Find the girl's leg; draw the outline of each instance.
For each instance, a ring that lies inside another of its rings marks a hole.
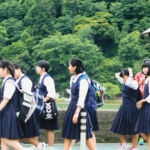
[[[89,149],[90,150],[95,150],[95,148],[96,150],[95,145],[93,141],[93,137],[91,138],[86,140],[86,143]]]
[[[2,141],[1,142],[1,150],[9,150],[9,145],[8,145]]]
[[[96,148],[96,138],[94,132],[93,134],[93,140],[95,148]]]
[[[150,150],[150,134],[148,134],[147,139],[148,146],[148,150]]]
[[[49,146],[53,146],[54,142],[54,132],[50,130],[46,130],[47,134],[48,144]]]
[[[148,134],[142,133],[140,133],[141,136],[147,141],[148,141]]]
[[[137,147],[138,139],[138,134],[134,134],[136,135],[132,135],[132,147],[135,148]]]
[[[16,140],[12,140],[4,138],[1,138],[1,142],[4,143],[6,144],[4,145],[8,145],[17,150],[24,150],[23,146],[17,141]],[[5,149],[4,148],[4,150],[5,150]]]
[[[32,144],[36,147],[38,147],[39,143],[37,139],[33,137],[34,138],[26,138],[27,141]]]
[[[126,140],[126,139],[125,135],[118,134],[119,138],[122,144],[123,143],[127,143]]]
[[[69,148],[71,144],[72,140],[70,139],[66,139],[65,137],[64,141],[64,145],[63,150],[69,150]]]
[[[22,139],[14,139],[17,141],[21,144],[22,144]],[[17,150],[16,148],[15,150]]]
[[[70,145],[69,150],[71,150],[74,145],[76,141],[77,140],[72,140]]]

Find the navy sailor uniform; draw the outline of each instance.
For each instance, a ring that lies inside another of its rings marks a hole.
[[[17,117],[15,108],[18,109],[18,91],[15,87],[15,91],[13,95],[9,101],[6,105],[0,112],[0,138],[14,139],[18,139],[23,137],[23,135],[18,118]],[[3,100],[4,98],[4,93],[5,87],[7,80],[13,80],[11,81],[15,82],[13,78],[11,77],[10,77],[6,78],[6,79],[3,83],[1,91],[1,96]]]
[[[22,130],[23,133],[25,138],[30,138],[39,136],[40,135],[37,119],[35,113],[36,112],[34,112],[26,123],[23,121],[19,121],[21,126]],[[32,83],[30,79],[25,75],[22,75],[20,79],[19,79],[17,83],[19,88],[22,89],[23,85],[21,84],[24,82],[21,82],[25,79],[26,80],[30,80],[31,84]],[[29,87],[29,90],[32,91],[32,87]],[[27,84],[30,86],[28,83]]]
[[[80,83],[80,81],[83,76],[82,74],[77,80],[74,84],[74,82],[72,82],[71,89],[71,100],[66,113],[64,120],[63,128],[62,132],[62,136],[63,138],[72,139],[80,139],[80,127],[81,121],[80,123],[81,116],[79,113],[78,121],[75,125],[72,121],[72,119],[74,115],[76,110],[79,97]],[[86,128],[87,126],[86,131],[86,139],[88,139],[92,137],[93,136],[92,133],[92,129],[93,127],[91,121],[90,116],[86,108],[86,106],[83,106],[85,107],[81,109],[81,112],[87,112],[87,114],[86,121],[87,119]]]
[[[135,92],[137,91],[130,87],[125,84],[123,84],[122,95],[122,103],[117,113],[113,123],[110,131],[117,134],[128,135],[133,135],[138,133],[134,131],[134,126],[135,128],[136,123],[139,113],[139,109],[137,109],[136,103]],[[130,80],[129,82],[131,82]]]
[[[39,118],[39,127],[40,129],[51,130],[58,130],[59,129],[58,122],[58,118],[50,120],[46,120],[41,118]],[[50,76],[46,73],[43,77],[41,81],[42,82],[39,82],[38,86],[40,91],[44,94],[44,97],[46,97],[48,93],[47,88],[44,84],[45,77],[46,78],[50,78]],[[51,86],[50,84],[49,86]]]

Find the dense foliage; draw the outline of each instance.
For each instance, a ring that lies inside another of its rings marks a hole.
[[[43,59],[49,61],[50,65],[49,73],[54,78],[56,85],[57,92],[64,91],[69,85],[69,81],[70,77],[68,69],[68,60],[74,57],[78,57],[82,59],[85,65],[87,73],[92,77],[105,85],[108,95],[112,95],[121,93],[118,82],[114,77],[115,72],[119,71],[125,67],[132,67],[135,73],[141,70],[141,63],[144,58],[150,57],[149,48],[149,38],[147,34],[141,39],[141,33],[150,27],[150,15],[149,10],[150,4],[150,0],[74,0],[0,0],[0,59],[8,59],[13,62],[18,62],[22,65],[34,82],[37,82],[38,78],[35,72],[35,65],[38,60]]]

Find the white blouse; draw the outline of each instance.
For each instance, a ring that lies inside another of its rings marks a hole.
[[[13,77],[10,75],[5,78],[4,78],[2,86],[4,83],[5,82],[5,85],[4,85],[4,94],[3,94],[3,98],[6,98],[10,100],[12,97],[16,89],[15,85],[12,83],[8,81],[6,81],[9,77]],[[6,82],[5,82],[6,81]]]
[[[80,107],[84,108],[84,104],[86,97],[89,87],[90,79],[89,81],[88,79],[89,83],[88,83],[86,79],[82,79],[80,82],[79,89],[79,97],[78,101],[77,106],[82,106]],[[70,80],[70,89],[73,81],[74,84],[75,83],[76,83],[78,79],[81,75],[85,74],[85,72],[83,73],[81,73],[77,75],[78,76],[73,75]],[[70,96],[71,98],[71,93]]]
[[[56,98],[56,93],[54,81],[52,78],[53,77],[48,76],[47,77],[46,76],[43,82],[43,83],[46,87],[48,93],[47,96],[54,99]],[[40,84],[43,78],[46,73],[44,74],[40,77],[40,80],[39,82]]]
[[[120,73],[116,73],[115,76],[121,84],[124,84],[129,87],[135,90],[138,89],[138,82],[132,78],[130,77],[128,77],[125,83],[122,77],[120,77]]]
[[[150,103],[150,77],[148,77],[147,79],[146,77],[145,84],[149,83],[148,84],[149,94],[145,100],[149,103]]]
[[[28,77],[24,77],[21,81],[21,86],[22,90],[28,93],[31,93],[32,91],[32,87],[33,85],[31,81]],[[26,74],[22,74],[16,81],[16,83],[18,83],[22,77],[23,76]]]

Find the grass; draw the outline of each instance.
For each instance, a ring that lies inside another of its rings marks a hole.
[[[121,104],[121,100],[105,100],[105,102],[104,106],[98,108],[98,110],[113,110],[111,109],[115,110],[118,110]],[[57,103],[57,107],[59,108],[62,108],[67,109],[67,108],[69,104],[69,102],[65,102],[62,98],[60,99],[58,99],[56,105]]]

